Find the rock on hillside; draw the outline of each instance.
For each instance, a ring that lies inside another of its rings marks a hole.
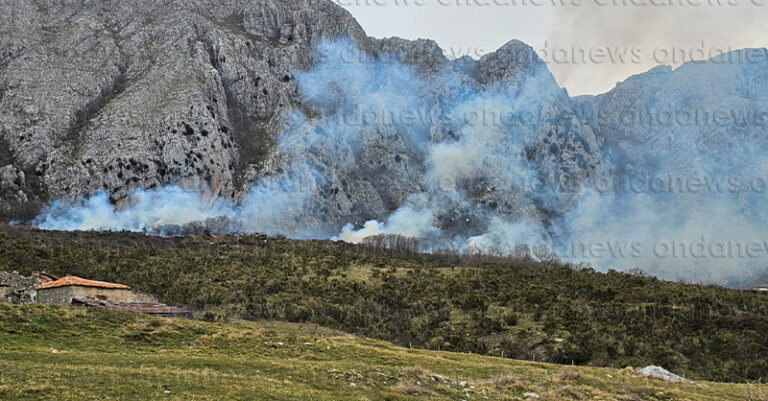
[[[641,174],[664,177],[667,173],[682,176],[723,176],[729,178],[765,177],[768,169],[765,158],[757,156],[764,153],[768,144],[765,140],[768,124],[768,52],[764,49],[746,49],[725,54],[707,61],[687,63],[674,70],[667,66],[659,66],[645,73],[630,77],[605,94],[579,97],[574,100],[586,125],[590,126],[600,139],[604,153],[612,155],[609,161],[617,175],[632,178]],[[748,206],[749,199],[742,199],[742,206],[753,211],[760,209],[754,204]]]
[[[696,384],[680,376],[674,374],[660,367],[651,365],[641,369],[636,370],[638,374],[645,376],[653,377],[670,382],[679,383]]]

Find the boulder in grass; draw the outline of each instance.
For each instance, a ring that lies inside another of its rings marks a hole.
[[[658,378],[670,382],[679,383],[696,384],[680,376],[674,374],[661,367],[651,365],[641,369],[637,370],[637,373],[641,375],[646,376]]]

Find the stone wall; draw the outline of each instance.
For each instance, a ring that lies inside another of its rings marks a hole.
[[[37,276],[26,277],[15,271],[11,273],[0,271],[0,302],[21,303],[36,302],[37,291],[36,289],[39,284],[39,280]]]
[[[128,290],[122,289],[109,289],[79,286],[68,286],[64,287],[59,287],[40,290],[38,294],[38,302],[45,304],[71,305],[73,297],[83,297],[108,300],[113,302],[140,303],[145,302],[149,303],[158,302],[155,298],[149,295]]]

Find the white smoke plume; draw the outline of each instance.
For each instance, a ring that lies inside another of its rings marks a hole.
[[[130,202],[116,210],[101,193],[74,206],[58,202],[53,204],[34,222],[39,228],[61,230],[126,230],[164,233],[162,227],[226,218],[231,232],[281,234],[296,238],[328,238],[355,243],[379,234],[398,234],[419,239],[425,250],[451,249],[462,252],[513,253],[520,245],[548,249],[551,254],[572,262],[588,262],[600,270],[640,268],[659,277],[731,284],[764,271],[768,257],[768,227],[765,223],[765,202],[756,193],[682,194],[645,192],[605,193],[594,189],[599,178],[619,178],[610,170],[618,156],[608,153],[600,170],[575,193],[546,188],[535,192],[524,185],[548,174],[544,165],[525,155],[528,149],[539,144],[537,121],[525,123],[477,123],[478,110],[496,117],[512,110],[515,115],[543,115],[550,103],[567,101],[545,67],[533,71],[515,90],[497,84],[479,89],[458,71],[449,69],[429,79],[391,58],[374,59],[358,52],[348,40],[321,44],[319,62],[313,71],[295,73],[300,93],[321,117],[310,119],[296,111],[278,140],[278,151],[285,161],[281,174],[258,180],[239,203],[224,199],[204,200],[202,196],[174,187],[132,193]],[[667,153],[638,153],[669,171],[683,160],[696,160],[687,166],[725,177],[725,163],[746,163],[742,160],[709,161],[689,146],[698,142],[695,129],[676,132],[680,146]],[[346,200],[333,188],[356,185],[371,193],[356,193],[363,201]],[[388,169],[367,166],[388,158],[403,160]],[[752,166],[763,166],[764,153],[756,152],[750,161]],[[361,202],[380,205],[356,213]],[[339,58],[342,54],[361,54],[353,60]],[[676,152],[683,152],[691,158],[681,160]],[[764,169],[754,167],[753,174],[759,176]],[[382,199],[395,203],[388,210]]]
[[[432,237],[439,233],[439,230],[434,226],[435,222],[432,213],[429,209],[414,210],[411,206],[404,206],[399,209],[389,216],[386,223],[382,223],[375,220],[371,220],[366,222],[361,229],[355,230],[353,224],[348,224],[343,227],[341,233],[333,239],[351,243],[361,243],[365,238],[385,234],[398,234],[403,236],[423,239]]]

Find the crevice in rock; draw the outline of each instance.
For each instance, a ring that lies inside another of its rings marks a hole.
[[[9,143],[0,135],[0,167],[10,164],[13,164],[14,160],[13,154],[11,151]]]
[[[227,106],[227,113],[226,118],[230,124],[223,133],[227,134],[234,140],[238,150],[238,160],[234,167],[233,180],[233,186],[236,193],[244,190],[247,184],[245,177],[251,165],[258,165],[268,158],[276,145],[275,139],[269,133],[267,127],[268,121],[259,119],[249,114],[247,108],[235,100],[236,98],[232,92],[231,87],[234,82],[222,82],[224,93],[224,100]],[[222,77],[221,58],[214,53],[213,45],[210,41],[204,40],[205,47],[209,54],[209,59],[211,64]],[[261,78],[257,77],[255,81],[260,82]]]
[[[34,173],[34,169],[20,169],[24,174],[24,182],[17,181],[15,182],[26,196],[27,200],[23,202],[4,196],[0,197],[0,221],[5,222],[16,220],[23,221],[29,221],[35,218],[39,213],[48,198],[42,178]],[[3,137],[0,137],[0,167],[8,165],[13,165],[18,166],[10,145]]]
[[[91,99],[87,105],[75,113],[75,119],[66,132],[64,136],[65,145],[69,148],[72,157],[76,157],[81,153],[84,140],[82,135],[86,130],[92,119],[98,115],[110,102],[124,92],[127,87],[128,82],[127,75],[127,65],[119,65],[119,73],[113,80],[110,86],[106,90],[102,90],[99,95]]]

